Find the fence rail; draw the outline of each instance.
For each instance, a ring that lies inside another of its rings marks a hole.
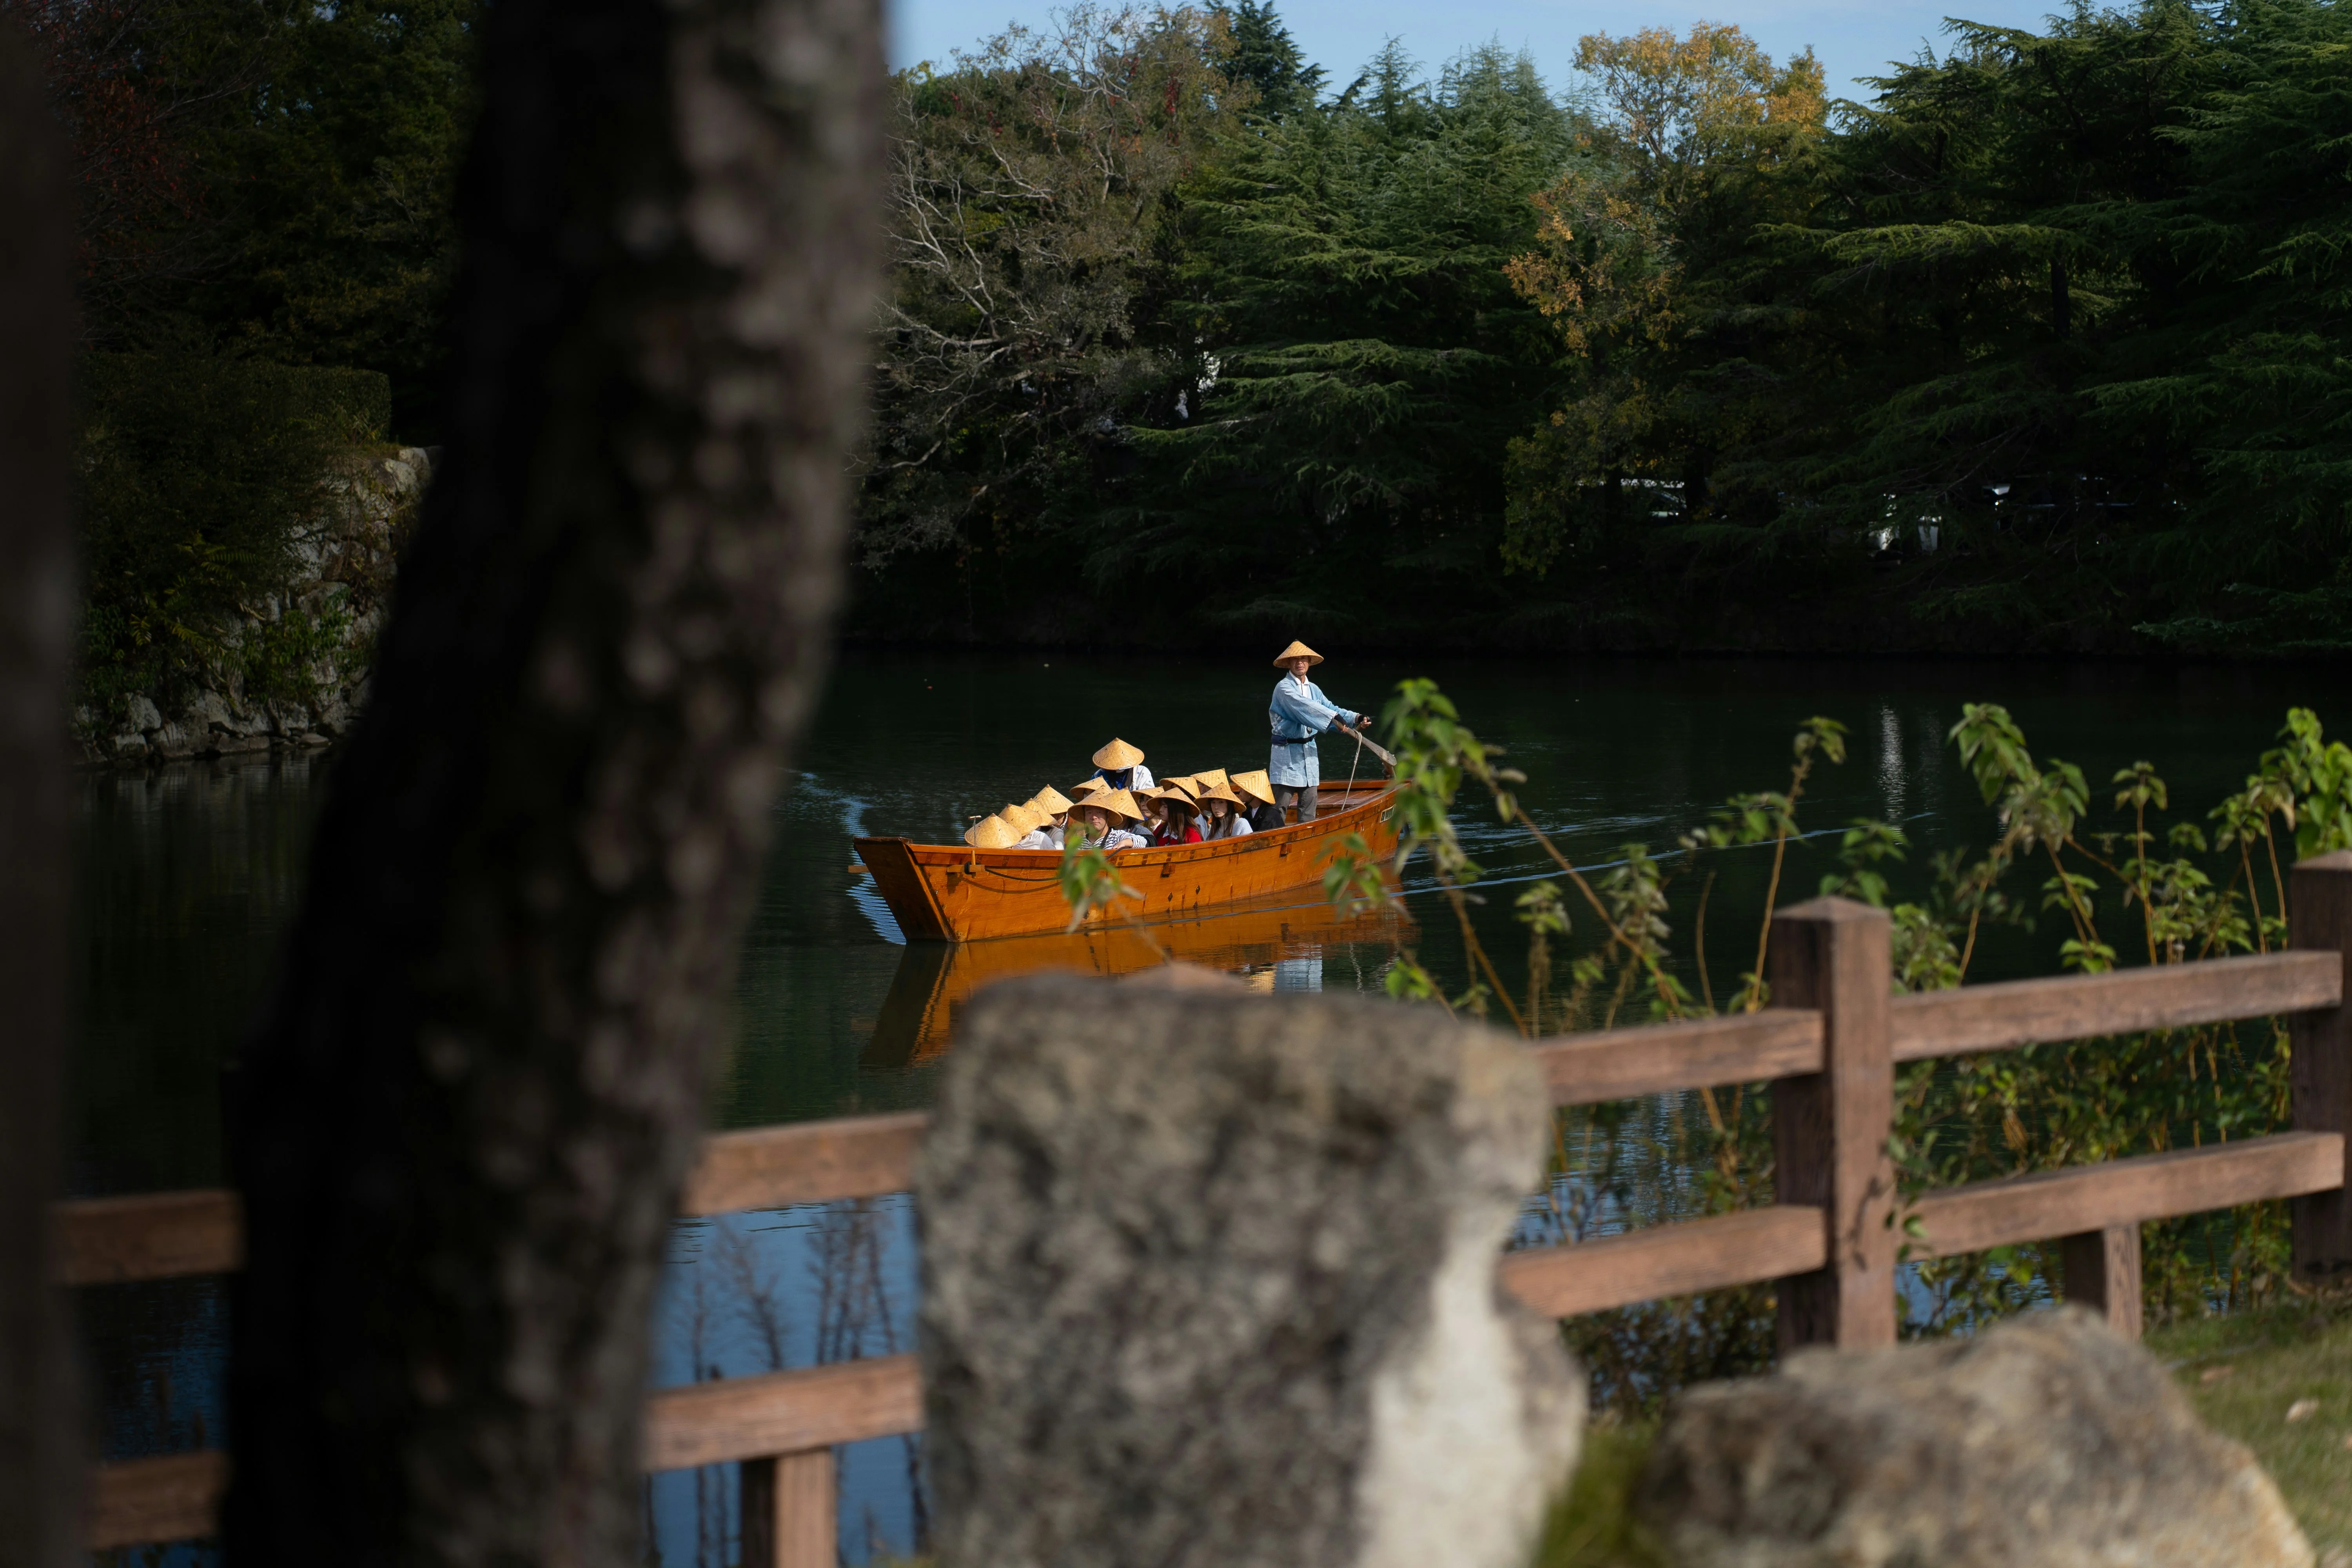
[[[2352,953],[2352,852],[2333,852],[2294,867],[2289,952],[1892,997],[1885,916],[1838,900],[1813,900],[1775,917],[1770,982],[1779,1005],[1754,1015],[1611,1030],[1532,1047],[1556,1105],[1585,1104],[1723,1084],[1773,1081],[1778,1205],[1505,1256],[1500,1282],[1534,1310],[1559,1318],[1745,1283],[1778,1282],[1782,1344],[1890,1342],[1897,1247],[1944,1256],[2026,1241],[2059,1241],[2064,1291],[2134,1335],[2139,1330],[2139,1224],[2268,1199],[2294,1199],[2294,1268],[2310,1276],[2352,1268],[2346,1135],[2352,1131],[2352,1010],[2345,1006],[2347,956]],[[2291,1019],[2294,1131],[1927,1192],[1898,1216],[1885,1147],[1895,1065],[2021,1046],[2275,1016]],[[914,1357],[900,1356],[663,1390],[649,1397],[648,1469],[739,1462],[745,1568],[830,1568],[835,1561],[835,1445],[919,1429],[922,1394]],[[928,1118],[903,1112],[720,1134],[709,1139],[682,1199],[688,1215],[866,1197],[908,1190]],[[212,1190],[69,1202],[58,1207],[60,1282],[87,1285],[226,1271],[239,1266],[242,1243],[234,1194]],[[226,1455],[196,1452],[98,1467],[86,1539],[96,1549],[207,1533],[229,1474]]]

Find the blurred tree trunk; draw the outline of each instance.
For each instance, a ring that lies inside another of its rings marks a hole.
[[[845,462],[864,402],[884,84],[875,0],[503,0],[486,10],[484,111],[463,188],[450,438],[382,640],[370,709],[335,768],[305,898],[277,991],[244,1059],[230,1134],[250,1240],[235,1304],[228,1553],[237,1563],[633,1563],[651,1302],[667,1226],[702,1121],[708,1056],[721,1026],[782,766],[819,685],[839,580]]]
[[[76,1482],[83,1447],[72,1407],[69,1352],[60,1295],[49,1283],[47,1208],[60,1186],[67,1011],[68,829],[66,691],[75,600],[68,521],[68,376],[75,316],[71,290],[72,220],[59,133],[46,110],[32,50],[13,19],[0,16],[0,1565],[61,1568],[77,1557]]]

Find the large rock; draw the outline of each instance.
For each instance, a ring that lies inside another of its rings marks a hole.
[[[1774,1376],[1703,1386],[1685,1394],[1668,1414],[1643,1483],[1640,1507],[1669,1545],[1677,1568],[2309,1568],[2314,1556],[2273,1484],[2244,1447],[2203,1428],[2160,1365],[2077,1308],[2013,1321],[1972,1338],[1873,1352],[1801,1352]]]
[[[960,1568],[1521,1568],[1546,1500],[1570,1467],[1581,1428],[1582,1389],[1555,1331],[1499,1294],[1497,1252],[1521,1199],[1540,1182],[1548,1097],[1516,1040],[1425,1009],[1339,997],[1258,998],[1235,987],[1173,990],[1044,976],[997,986],[974,1001],[946,1077],[918,1181],[925,1286],[921,1324],[939,1559]]]

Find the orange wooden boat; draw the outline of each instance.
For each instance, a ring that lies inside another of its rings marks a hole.
[[[1388,948],[1409,938],[1411,921],[1395,904],[1349,916],[1334,910],[1318,889],[1292,890],[1218,910],[1204,918],[1147,924],[1095,922],[1074,933],[1055,932],[965,943],[917,942],[907,945],[863,1056],[868,1068],[900,1069],[935,1058],[950,1047],[966,1003],[980,987],[1020,974],[1055,972],[1118,976],[1157,967],[1171,958],[1244,976],[1252,986],[1273,991],[1279,964],[1322,958],[1350,944],[1370,944],[1383,951],[1363,962],[1375,973]],[[1345,985],[1344,973],[1325,984]]]
[[[1089,916],[1090,925],[1187,917],[1257,896],[1319,884],[1331,855],[1349,834],[1361,834],[1376,861],[1393,855],[1398,836],[1388,816],[1390,784],[1383,779],[1323,786],[1317,819],[1232,840],[1116,852],[1113,858],[1127,885],[1140,896]],[[1071,912],[1057,882],[1060,853],[1050,850],[977,849],[966,846],[919,844],[903,837],[859,837],[855,848],[908,941],[959,942],[1065,931]]]

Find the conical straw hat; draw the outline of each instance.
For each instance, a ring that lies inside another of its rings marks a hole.
[[[993,849],[1011,847],[1024,835],[1015,830],[999,816],[991,815],[973,826],[963,837],[966,843],[974,847]]]
[[[996,815],[1024,835],[1044,826],[1051,820],[1050,816],[1027,805],[1015,804],[1001,807]]]
[[[1117,771],[1133,767],[1145,760],[1145,752],[1120,739],[1115,738],[1093,753],[1092,760],[1096,765],[1108,771]]]
[[[1098,778],[1090,778],[1077,782],[1073,787],[1073,795],[1081,805],[1087,795],[1108,790],[1109,786]]]
[[[1100,809],[1130,821],[1142,821],[1146,816],[1129,790],[1104,790],[1078,803],[1082,806]]]
[[[1192,776],[1204,790],[1211,787],[1223,786],[1229,782],[1227,773],[1223,769],[1202,770]]]
[[[1217,800],[1225,802],[1238,808],[1244,807],[1245,804],[1228,784],[1221,783],[1203,790],[1200,798],[1204,808],[1207,801]]]
[[[1163,780],[1163,784],[1181,791],[1188,799],[1197,798],[1202,786],[1193,775],[1181,775]]]
[[[1288,660],[1301,657],[1307,658],[1313,665],[1324,662],[1323,657],[1307,647],[1302,642],[1295,639],[1271,662],[1277,667],[1285,666]]]
[[[1276,804],[1269,774],[1266,770],[1254,770],[1232,775],[1229,782],[1232,788],[1266,805]]]
[[[1182,810],[1188,813],[1197,811],[1197,803],[1193,795],[1173,785],[1150,791],[1152,796],[1164,802],[1172,808]]]
[[[1064,813],[1071,809],[1072,802],[1049,785],[1040,791],[1026,804],[1034,809],[1045,813],[1050,816]]]

